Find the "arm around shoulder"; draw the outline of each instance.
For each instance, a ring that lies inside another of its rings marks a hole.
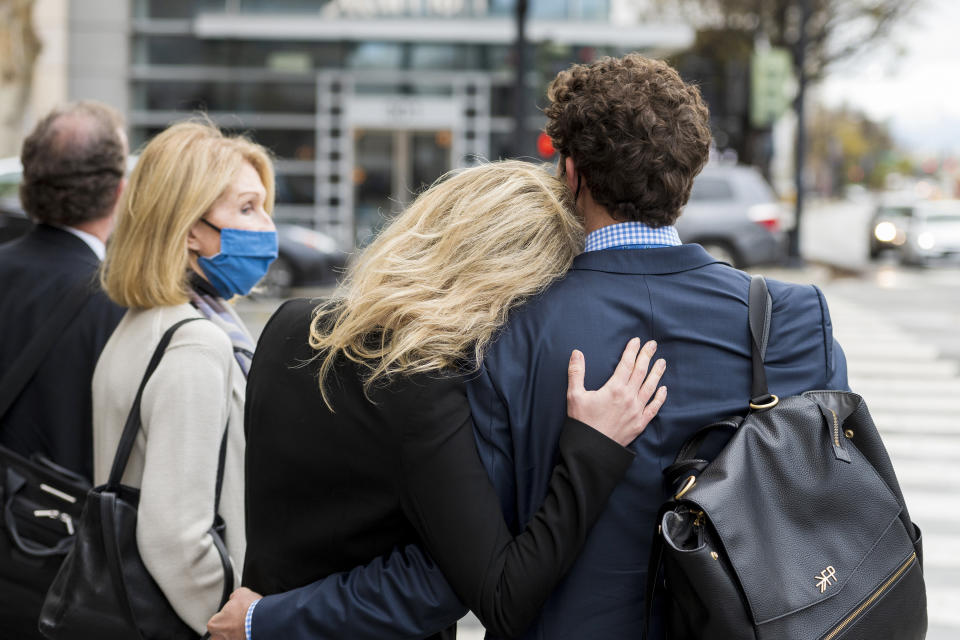
[[[595,430],[572,419],[566,421],[560,443],[560,460],[552,475],[546,500],[523,532],[514,538],[505,524],[497,496],[478,457],[470,413],[462,382],[446,380],[423,384],[426,390],[402,409],[406,418],[401,447],[401,490],[404,509],[426,546],[463,602],[473,610],[490,632],[510,637],[520,635],[533,622],[552,590],[573,564],[591,526],[602,511],[609,496],[633,460],[633,453]]]
[[[284,593],[266,596],[256,604],[251,620],[251,638],[266,640],[277,638],[296,640],[320,639],[349,637],[353,640],[414,640],[434,634],[456,623],[467,611],[452,590],[437,565],[418,546],[411,545],[345,573],[334,574],[311,584]]]

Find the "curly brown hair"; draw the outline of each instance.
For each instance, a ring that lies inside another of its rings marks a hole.
[[[24,209],[31,218],[42,223],[70,226],[101,218],[110,213],[117,199],[118,189],[125,173],[127,149],[122,118],[116,110],[104,104],[92,101],[79,101],[56,108],[39,122],[23,143],[21,154],[23,176],[20,188],[20,198]]]
[[[666,63],[630,53],[622,58],[603,57],[588,65],[576,65],[560,73],[549,86],[546,131],[561,156],[572,158],[594,200],[618,220],[637,220],[654,227],[673,224],[688,200],[694,179],[708,160],[711,139],[708,110],[697,87],[684,82],[676,71]]]

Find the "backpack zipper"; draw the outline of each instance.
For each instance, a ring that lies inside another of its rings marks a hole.
[[[825,640],[832,640],[852,622],[860,615],[874,602],[916,561],[917,557],[915,551],[900,568],[883,584],[876,590],[855,610],[848,616],[823,639]]]
[[[824,408],[831,413],[833,424],[832,432],[833,440],[833,448],[835,457],[839,460],[849,463],[851,462],[850,456],[844,449],[840,441],[840,424],[837,413],[831,408]],[[827,416],[826,412],[823,412],[824,417],[829,421],[831,416]]]
[[[833,431],[834,437],[834,442],[835,446],[840,447],[839,434],[839,422],[838,417],[836,413],[833,409],[829,409],[833,417],[834,427]]]

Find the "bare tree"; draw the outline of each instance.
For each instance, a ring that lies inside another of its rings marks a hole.
[[[41,49],[41,43],[34,29],[32,14],[35,0],[0,0],[0,158],[18,154],[24,116],[31,92],[34,66]]]
[[[799,260],[799,241],[803,210],[804,181],[803,170],[806,154],[806,140],[804,112],[806,87],[824,76],[830,66],[863,50],[867,45],[889,37],[892,27],[923,0],[653,0],[653,6],[660,11],[677,11],[696,27],[749,33],[754,41],[764,39],[774,46],[783,48],[790,52],[797,83],[797,94],[793,104],[798,122],[795,153],[796,224],[789,237],[789,255]]]
[[[801,73],[799,62],[803,60],[803,79],[815,81],[822,78],[827,69],[833,64],[863,50],[866,45],[888,38],[893,26],[916,7],[923,0],[654,0],[659,9],[678,8],[682,15],[698,27],[750,32],[759,37],[765,37],[773,46],[786,48],[791,51],[799,80]],[[801,51],[799,47],[801,31],[805,35],[806,45]]]

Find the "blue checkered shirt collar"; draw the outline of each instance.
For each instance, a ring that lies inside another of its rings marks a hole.
[[[615,248],[649,248],[677,246],[682,244],[674,226],[666,226],[654,228],[638,221],[630,221],[606,226],[587,235],[584,252],[589,252]]]

